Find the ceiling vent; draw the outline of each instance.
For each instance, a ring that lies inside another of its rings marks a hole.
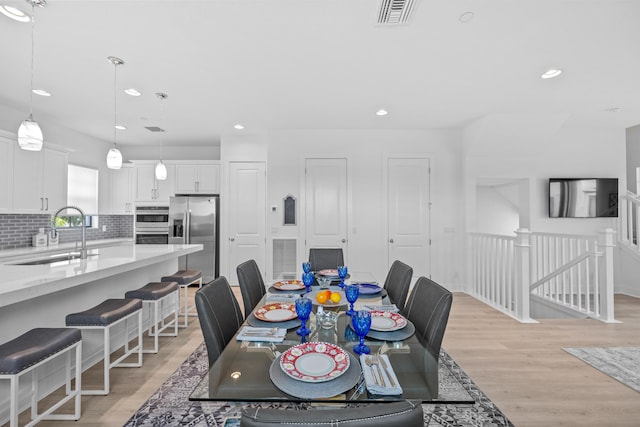
[[[378,24],[404,24],[408,23],[412,15],[414,8],[414,6],[417,0],[381,0],[378,18]]]
[[[152,132],[165,132],[165,130],[157,126],[152,126],[148,127],[146,127],[144,128]]]

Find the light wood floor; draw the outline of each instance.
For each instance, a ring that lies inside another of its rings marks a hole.
[[[563,347],[614,346],[640,346],[640,300],[622,295],[616,297],[616,318],[624,323],[606,324],[591,320],[545,320],[536,324],[522,324],[496,311],[466,294],[456,293],[443,345],[446,350],[509,418],[517,426],[640,426],[640,394],[594,369],[562,350]],[[160,351],[157,355],[145,354],[143,368],[120,368],[112,370],[112,390],[109,396],[84,396],[82,400],[82,418],[79,422],[43,421],[38,426],[121,426],[203,340],[197,320],[192,318],[189,327],[181,330],[177,338],[162,337]],[[83,382],[90,383],[101,378],[100,364],[83,374]],[[21,419],[21,423],[28,420],[26,412]]]

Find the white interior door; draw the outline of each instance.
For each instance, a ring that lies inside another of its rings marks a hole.
[[[430,277],[430,227],[429,158],[388,158],[387,163],[388,236],[388,258],[389,266],[396,259],[410,265],[413,269],[414,278],[422,276]]]
[[[229,166],[229,246],[228,255],[229,263],[228,267],[229,279],[232,284],[238,284],[236,272],[237,265],[250,259],[254,259],[264,276],[265,270],[265,259],[266,217],[265,213],[266,199],[266,175],[264,162],[231,162]]]
[[[306,231],[305,260],[308,255],[308,248],[334,248],[341,247],[347,263],[347,159],[343,158],[319,159],[308,158],[305,162],[305,219]]]

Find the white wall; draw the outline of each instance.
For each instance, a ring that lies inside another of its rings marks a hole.
[[[636,194],[640,193],[636,187],[636,168],[640,167],[640,124],[626,130],[626,166],[627,186],[626,188]]]
[[[476,201],[477,231],[485,233],[511,236],[515,236],[514,231],[519,228],[519,202],[517,192],[509,197],[505,197],[503,191],[507,189],[517,191],[517,185],[513,184],[508,186],[485,186],[479,185],[476,189]]]
[[[387,259],[387,239],[383,207],[383,164],[385,155],[396,154],[404,155],[425,154],[431,156],[432,182],[431,236],[432,240],[431,277],[449,289],[456,289],[460,287],[461,266],[459,262],[463,245],[463,199],[461,195],[462,175],[460,131],[329,130],[302,131],[271,131],[268,136],[268,182],[267,205],[281,206],[282,198],[290,193],[299,199],[302,185],[300,168],[305,157],[347,157],[351,174],[351,209],[349,213],[349,246],[348,261],[350,268],[359,271],[370,271],[380,280],[384,280],[389,267]],[[271,247],[270,239],[274,237],[297,237],[303,245],[302,226],[283,226],[280,211],[274,214],[268,213],[267,219],[268,239],[267,248]],[[298,224],[302,224],[304,210],[299,206],[298,215]]]

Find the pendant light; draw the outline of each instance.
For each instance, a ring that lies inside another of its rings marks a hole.
[[[109,56],[108,59],[114,66],[114,120],[113,133],[114,131],[113,142],[114,140],[113,147],[108,151],[107,158],[107,167],[110,169],[120,169],[122,165],[122,155],[116,144],[117,138],[117,104],[116,100],[117,82],[117,67],[124,64],[123,60],[117,57]]]
[[[29,117],[22,122],[18,130],[18,144],[21,149],[31,151],[41,151],[43,144],[43,135],[39,125],[33,118],[33,87],[34,65],[34,43],[35,21],[35,6],[42,7],[46,6],[46,0],[28,0],[32,6],[32,15],[31,19],[32,23],[31,30],[31,68],[30,91],[30,112]]]
[[[163,138],[161,135],[160,146],[160,159],[155,168],[155,176],[157,180],[167,180],[167,169],[162,160],[163,155]],[[164,120],[163,106],[164,100],[169,96],[164,93],[156,93],[156,96],[160,99],[161,109],[161,125],[163,124]],[[166,132],[162,127],[160,132]]]

